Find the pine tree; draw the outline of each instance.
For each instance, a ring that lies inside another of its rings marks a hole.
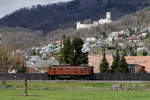
[[[61,53],[60,62],[64,64],[70,64],[70,63],[72,59],[71,55],[72,53],[72,49],[71,44],[70,37],[65,37],[64,35],[63,39],[64,38],[63,44],[63,48],[61,49]]]
[[[134,56],[137,56],[137,46],[135,42],[134,51]]]
[[[100,72],[103,73],[107,73],[109,69],[109,62],[108,64],[106,57],[104,52],[102,61],[100,65]]]
[[[88,53],[83,53],[82,50],[84,42],[80,37],[75,37],[72,42],[73,55],[71,56],[73,56],[73,60],[72,65],[79,65],[84,64],[88,64]]]
[[[128,63],[127,65],[126,60],[123,55],[121,59],[119,62],[119,66],[117,68],[117,72],[120,73],[129,73]]]
[[[142,56],[147,56],[148,52],[145,50],[142,51]]]
[[[112,71],[113,73],[117,73],[117,67],[119,66],[120,56],[119,55],[118,44],[116,50],[116,54],[117,55],[113,56],[113,60],[112,67],[111,65]]]
[[[123,55],[126,56],[127,56],[127,54],[126,50],[123,50]]]
[[[67,37],[67,39],[64,35],[64,40],[63,44],[64,46],[61,51],[61,53],[60,62],[64,64],[79,65],[84,64],[88,64],[88,53],[84,53],[83,54],[82,49],[84,42],[80,37],[75,37],[71,43],[70,38],[71,37]]]

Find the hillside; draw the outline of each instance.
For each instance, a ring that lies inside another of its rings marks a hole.
[[[15,46],[19,48],[26,48],[34,46],[38,46],[43,44],[47,44],[51,41],[59,39],[61,39],[64,34],[66,34],[72,37],[76,36],[76,35],[84,37],[93,36],[99,36],[102,32],[106,32],[107,34],[112,31],[115,31],[129,28],[134,27],[145,27],[150,26],[150,7],[146,7],[148,8],[143,9],[125,16],[122,17],[112,23],[98,26],[90,29],[89,30],[85,29],[77,31],[73,28],[62,29],[58,29],[54,31],[48,32],[46,36],[43,36],[43,35],[42,31],[36,31],[29,29],[19,27],[13,28],[8,27],[0,26],[0,32],[4,34],[7,38],[8,43]]]
[[[139,28],[149,27],[150,25],[150,7],[146,7],[148,8],[142,9],[140,10],[124,16],[113,22],[109,24],[101,25],[100,25],[96,27],[94,27],[90,29],[84,29],[78,30],[78,31],[72,28],[64,29],[59,29],[55,31],[49,32],[47,36],[43,39],[48,42],[48,41],[52,40],[59,39],[61,38],[63,34],[66,34],[72,37],[75,36],[89,37],[90,36],[96,36],[96,37],[100,35],[101,33],[106,32],[106,34],[108,34],[112,31],[118,31],[123,30],[134,27],[141,27]]]
[[[121,18],[120,18],[118,22],[120,22],[120,25],[124,25],[122,26],[126,27],[124,26],[129,27],[136,27],[134,26],[139,27],[148,27],[150,24],[150,7],[148,7],[144,9],[138,11],[125,16]]]
[[[42,32],[38,31],[34,31],[29,29],[21,28],[20,27],[12,28],[8,27],[0,26],[0,33],[4,34],[3,35],[3,39],[5,39],[2,41],[5,41],[10,45],[20,49],[27,48],[35,46],[39,46],[42,40]]]
[[[50,4],[45,6],[37,5],[39,6],[34,6],[31,8],[23,8],[16,11],[11,14],[6,16],[1,19],[0,20],[0,25],[11,27],[21,27],[28,28],[34,30],[39,30],[43,32],[43,33],[47,33],[53,31],[57,29],[65,29],[69,27],[75,27],[76,20],[77,21],[83,21],[87,19],[89,19],[96,20],[105,16],[105,12],[109,11],[112,12],[112,16],[113,20],[119,19],[121,17],[128,14],[144,8],[150,5],[150,1],[148,0],[102,0],[74,0],[66,3]],[[42,34],[45,35],[47,34]]]

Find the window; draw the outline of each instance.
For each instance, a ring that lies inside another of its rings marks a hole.
[[[80,72],[83,73],[84,71],[84,69],[82,68],[80,68]]]
[[[49,70],[51,70],[51,67],[49,67]]]
[[[59,69],[61,73],[63,70],[61,67],[60,69]]]
[[[131,65],[130,68],[130,73],[136,73],[136,65]]]
[[[56,73],[56,68],[53,69],[54,73]]]
[[[78,72],[78,71],[75,67],[75,74],[79,73]]]
[[[69,72],[71,70],[68,68],[66,68],[66,72]]]

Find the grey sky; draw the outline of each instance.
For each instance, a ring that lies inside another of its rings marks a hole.
[[[0,0],[0,18],[10,13],[11,13],[16,10],[24,7],[31,7],[33,5],[42,4],[43,5],[51,3],[62,2],[69,1],[71,0]]]

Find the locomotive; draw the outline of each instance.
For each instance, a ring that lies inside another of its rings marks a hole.
[[[93,78],[94,70],[93,72],[93,67],[91,66],[73,66],[63,65],[59,65],[57,66],[49,66],[48,69],[48,77],[50,80],[61,79],[77,79],[75,80],[81,79],[79,80],[83,79],[88,79],[86,80],[91,79]]]

